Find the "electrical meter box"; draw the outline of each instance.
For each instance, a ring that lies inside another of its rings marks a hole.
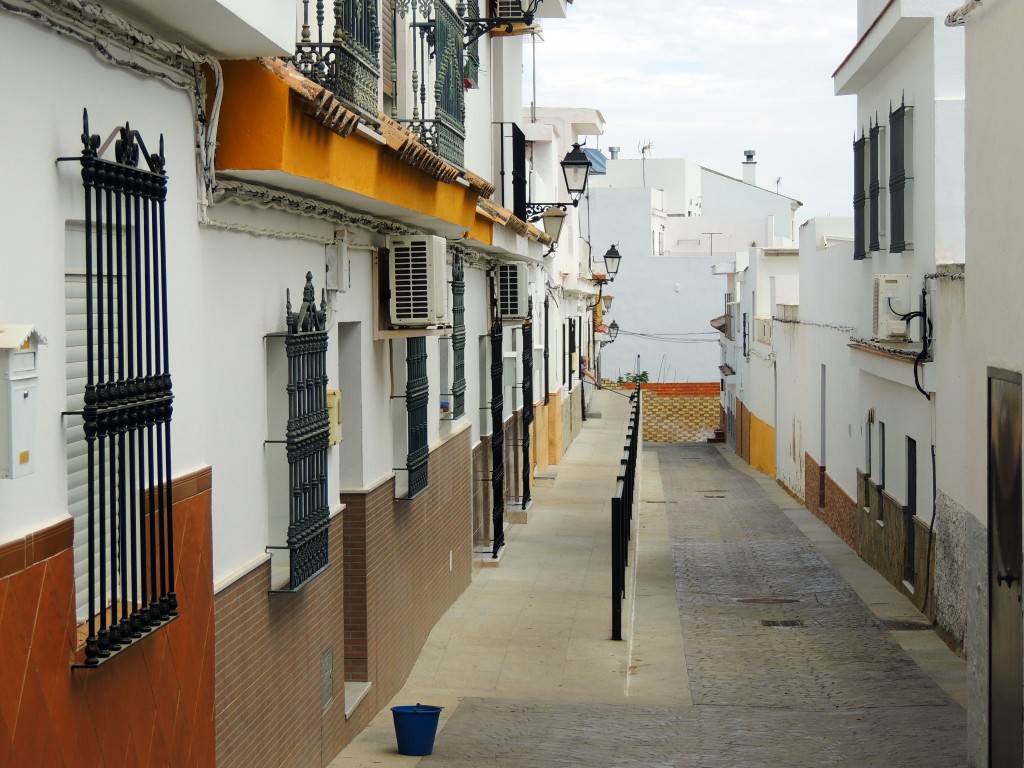
[[[37,347],[38,337],[32,325],[0,325],[0,478],[12,479],[31,474],[34,468],[37,385]]]

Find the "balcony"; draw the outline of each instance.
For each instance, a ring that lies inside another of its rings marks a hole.
[[[460,168],[465,166],[465,90],[467,74],[463,42],[465,25],[459,14],[444,2],[434,3],[425,19],[418,16],[416,3],[412,4],[409,24],[412,65],[405,99],[401,98],[397,71],[394,67],[395,119],[416,134],[423,145],[442,158]],[[405,12],[398,10],[391,17],[395,41],[403,40]],[[412,109],[411,117],[404,118],[397,115],[398,103]],[[433,92],[434,99],[429,100],[427,94]]]
[[[324,0],[301,0],[302,24],[293,63],[303,75],[330,91],[348,107],[371,122],[376,123],[379,109],[378,101],[380,72],[380,24],[376,0],[351,0],[347,2],[335,1],[329,13]]]

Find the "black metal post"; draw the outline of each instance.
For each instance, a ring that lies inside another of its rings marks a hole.
[[[491,407],[492,427],[491,444],[492,460],[491,475],[492,497],[492,522],[493,532],[492,559],[497,559],[499,551],[504,544],[504,442],[503,419],[503,330],[500,320],[495,318],[492,323],[490,336],[491,340]]]

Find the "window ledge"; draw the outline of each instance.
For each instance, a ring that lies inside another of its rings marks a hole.
[[[344,682],[345,717],[347,721],[361,702],[366,696],[372,687],[372,682],[350,681]]]

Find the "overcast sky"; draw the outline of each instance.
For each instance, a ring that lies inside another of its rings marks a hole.
[[[856,41],[856,2],[850,0],[661,0],[575,0],[566,20],[542,19],[543,39],[524,48],[526,100],[532,87],[533,51],[536,57],[537,104],[544,107],[592,107],[600,110],[606,121],[605,135],[598,142],[602,150],[619,145],[622,158],[639,158],[639,144],[652,143],[651,158],[682,157],[739,178],[744,149],[756,150],[758,185],[780,192],[805,203],[797,214],[798,223],[816,215],[852,215],[852,139],[855,127],[855,97],[835,97],[831,75]]]

